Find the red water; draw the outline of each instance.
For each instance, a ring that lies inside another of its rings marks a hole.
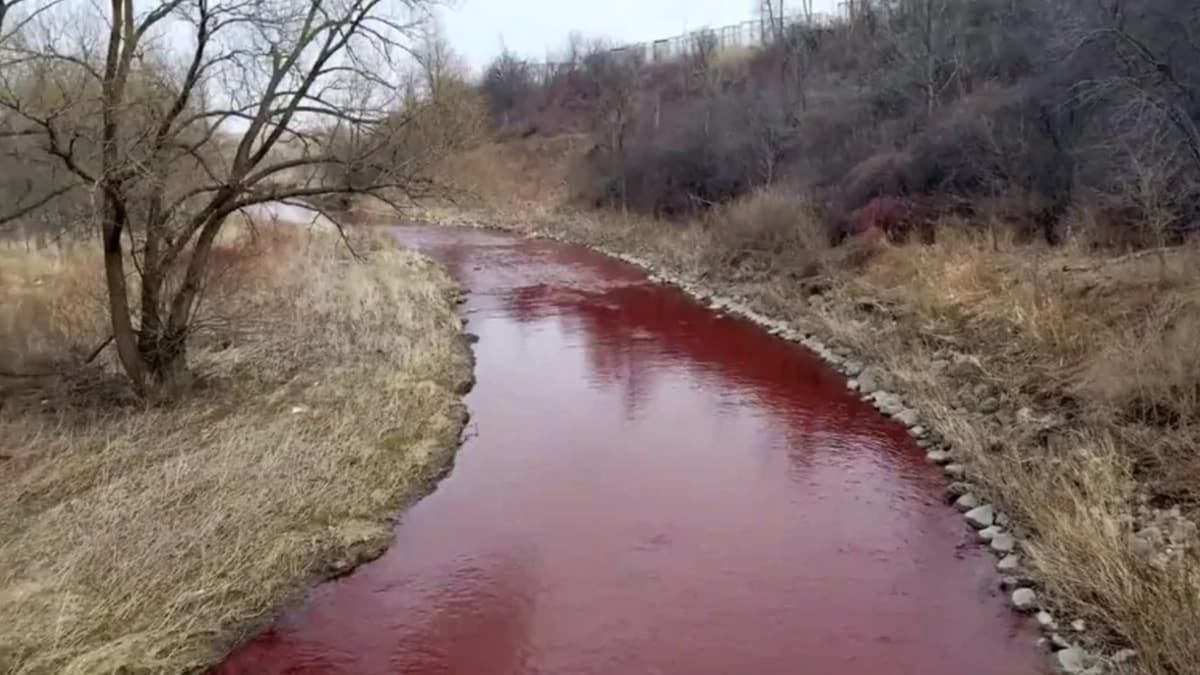
[[[447,263],[471,292],[465,308],[476,343],[478,385],[467,398],[473,419],[453,470],[433,494],[405,513],[388,553],[344,578],[321,585],[265,633],[229,658],[218,674],[316,673],[466,675],[549,674],[1027,675],[1041,671],[1034,633],[1022,627],[995,589],[994,559],[973,545],[962,518],[940,500],[942,480],[903,431],[846,391],[841,378],[799,349],[739,319],[721,317],[671,289],[650,284],[634,269],[578,248],[478,231],[402,227],[400,238]]]

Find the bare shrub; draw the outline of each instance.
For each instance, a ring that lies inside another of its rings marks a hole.
[[[821,272],[829,246],[829,241],[811,203],[783,191],[759,190],[706,215],[704,222],[712,241],[705,251],[708,265],[718,269],[730,270],[736,276],[757,277],[770,273],[793,279],[809,278]]]

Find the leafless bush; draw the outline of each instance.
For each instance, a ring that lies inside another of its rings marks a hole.
[[[820,220],[811,204],[795,195],[780,191],[764,190],[755,192],[708,214],[705,222],[714,244],[704,250],[710,258],[706,263],[716,269],[732,270],[749,277],[771,272],[795,279],[808,278],[820,272],[830,243],[820,224]]]

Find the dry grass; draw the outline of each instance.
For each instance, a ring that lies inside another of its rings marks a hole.
[[[203,669],[317,580],[378,554],[390,539],[391,519],[448,467],[464,415],[457,395],[469,378],[469,357],[459,338],[451,282],[432,263],[376,238],[357,242],[367,262],[357,263],[330,236],[294,230],[235,237],[221,243],[219,272],[210,280],[205,326],[190,355],[201,389],[172,407],[147,408],[128,399],[106,360],[87,372],[0,388],[0,640],[0,671],[14,673],[176,672]],[[103,338],[103,313],[91,276],[97,262],[88,250],[38,255],[1,251],[0,338],[9,364],[26,365],[36,336],[38,361],[62,362],[61,355]]]
[[[1011,514],[1025,538],[1034,574],[1053,604],[1085,620],[1115,645],[1135,648],[1140,655],[1127,672],[1172,675],[1192,673],[1200,659],[1200,560],[1193,527],[1200,499],[1200,251],[1194,246],[1155,256],[1102,260],[1083,250],[1044,247],[967,235],[962,224],[942,223],[937,244],[898,246],[871,239],[830,250],[817,240],[803,204],[779,194],[758,194],[701,222],[678,224],[612,214],[575,212],[552,198],[514,212],[501,201],[459,220],[540,232],[638,255],[666,271],[691,278],[853,349],[888,373],[888,381],[969,464],[972,480]],[[1131,548],[1131,537],[1150,522],[1164,529],[1162,550],[1173,551],[1157,563]],[[526,161],[531,170],[512,178],[536,187],[551,170]],[[997,412],[980,404],[992,398]],[[445,219],[454,209],[430,215]],[[1181,511],[1183,518],[1158,518]]]

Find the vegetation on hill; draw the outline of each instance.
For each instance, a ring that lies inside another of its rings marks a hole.
[[[687,216],[769,185],[812,196],[830,233],[838,238],[880,221],[904,230],[898,199],[927,219],[953,212],[980,226],[999,224],[1057,243],[1070,234],[1121,246],[1161,246],[1195,231],[1200,208],[1200,15],[1188,0],[1068,0],[877,0],[854,3],[852,12],[828,23],[772,23],[768,46],[755,52],[721,50],[717,33],[700,31],[684,58],[647,64],[643,53],[575,39],[557,67],[542,73],[505,54],[487,69],[482,87],[496,117],[510,133],[553,133],[566,129],[590,132],[595,146],[578,168],[574,185],[580,198],[660,216]],[[862,213],[876,199],[892,199],[892,207]]]

